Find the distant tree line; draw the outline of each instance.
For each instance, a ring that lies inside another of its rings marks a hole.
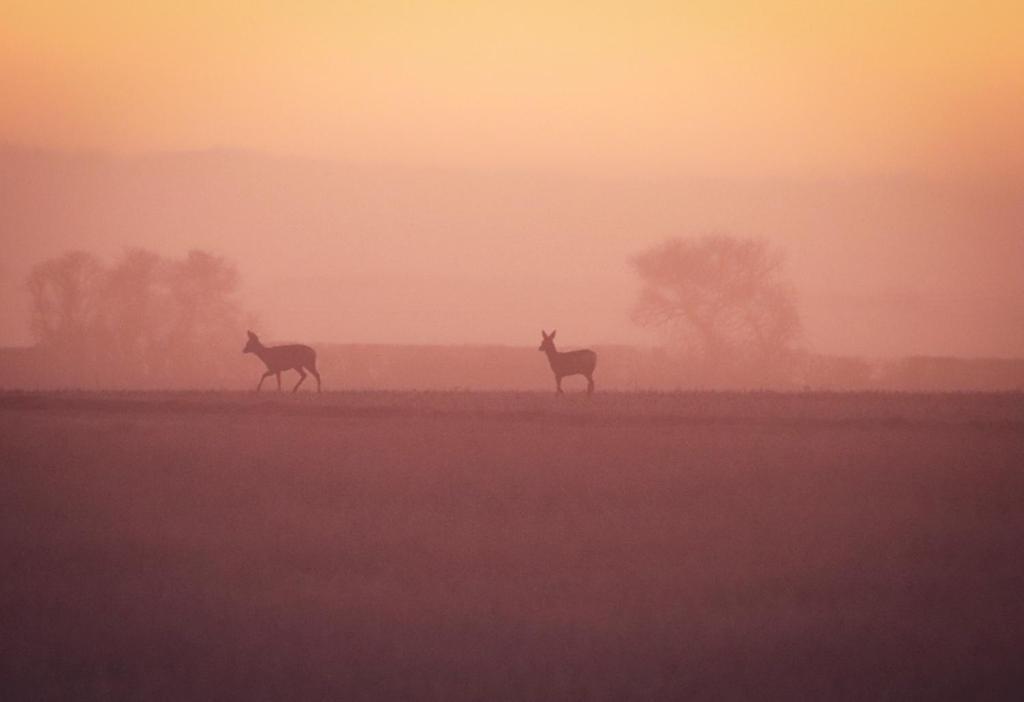
[[[180,259],[167,258],[149,250],[132,248],[108,265],[87,251],[73,251],[35,265],[26,281],[30,297],[30,329],[39,349],[57,363],[109,379],[113,386],[165,385],[196,375],[207,377],[229,358],[237,363],[236,354],[225,353],[239,344],[248,320],[236,299],[239,276],[234,264],[202,250],[192,250]]]
[[[710,382],[681,363],[677,350],[662,347],[593,346],[601,361],[601,391],[688,391],[704,389],[726,390],[831,391],[1024,391],[1024,359],[891,358],[875,359],[799,354],[791,382],[771,384],[747,377]],[[318,363],[330,390],[511,390],[551,393],[551,378],[535,346],[435,346],[336,344],[317,344]],[[0,348],[0,389],[114,388],[219,389],[251,391],[263,368],[257,359],[242,356],[236,339],[232,346],[223,350],[223,358],[205,357],[189,371],[143,381],[131,378],[112,365],[103,364],[97,369],[56,362],[60,360],[38,348]],[[578,377],[565,380],[567,392],[581,392],[587,383]]]
[[[231,262],[197,249],[176,260],[145,249],[131,248],[110,264],[85,251],[73,251],[35,265],[26,281],[31,301],[30,327],[39,353],[71,383],[120,387],[207,387],[227,383],[243,364],[236,353],[250,320],[236,299],[240,276]],[[635,255],[630,261],[642,284],[632,315],[637,323],[658,329],[665,343],[660,351],[642,360],[629,354],[602,364],[599,374],[615,382],[639,384],[659,382],[668,388],[733,387],[792,387],[807,379],[810,356],[799,348],[801,326],[794,289],[785,275],[783,252],[764,241],[721,235],[671,239]],[[374,376],[381,373],[382,360],[370,363]],[[855,362],[844,374],[864,372]],[[510,375],[518,372],[514,365],[505,369]],[[545,377],[542,368],[535,369],[539,378]]]
[[[653,348],[601,347],[598,372],[604,388],[622,390],[656,389],[907,390],[1019,389],[1024,386],[1022,361],[921,358],[868,360],[815,354],[801,347],[801,325],[795,290],[786,275],[783,252],[767,242],[721,235],[671,239],[639,253],[630,260],[641,286],[633,311],[634,321],[658,331],[664,343]],[[84,251],[73,251],[37,264],[29,274],[30,322],[36,345],[32,350],[0,349],[0,387],[187,388],[250,388],[258,367],[240,355],[246,329],[256,325],[237,300],[239,274],[232,262],[198,249],[174,259],[134,247],[108,263]],[[349,345],[319,345],[322,364],[335,387],[409,389],[496,388],[548,390],[550,379],[534,348]]]

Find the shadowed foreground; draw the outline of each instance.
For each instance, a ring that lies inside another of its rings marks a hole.
[[[533,699],[1011,697],[1022,688],[1019,661],[1024,623],[1024,399],[1019,395],[615,395],[551,397],[546,394],[357,394],[261,398],[226,394],[0,394],[1,696],[5,699]]]

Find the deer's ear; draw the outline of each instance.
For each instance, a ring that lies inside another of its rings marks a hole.
[[[541,332],[542,334],[542,338],[547,339],[547,334],[542,328]]]
[[[554,339],[557,330],[553,330],[549,336],[550,339]]]
[[[256,338],[256,335],[250,330],[248,330],[247,333],[249,338],[254,339]]]

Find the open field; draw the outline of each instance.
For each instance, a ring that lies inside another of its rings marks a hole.
[[[591,398],[527,393],[338,393],[269,394],[0,393],[0,699],[609,699],[1006,699],[1024,691],[1024,395],[974,395],[598,394]]]

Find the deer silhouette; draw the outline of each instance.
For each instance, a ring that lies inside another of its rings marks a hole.
[[[268,369],[261,377],[256,389],[259,393],[264,380],[271,375],[276,375],[278,390],[281,391],[281,371],[294,369],[301,375],[292,392],[295,392],[305,379],[307,375],[304,369],[308,369],[317,380],[317,391],[321,392],[321,378],[316,368],[316,352],[311,347],[304,345],[285,345],[268,347],[263,345],[255,333],[248,331],[248,340],[242,351],[244,353],[253,353],[263,361]]]
[[[546,353],[551,368],[555,376],[557,389],[557,393],[562,394],[561,382],[563,377],[574,375],[583,375],[588,381],[587,394],[592,394],[594,390],[593,372],[596,366],[597,356],[594,351],[587,349],[565,352],[558,352],[555,347],[554,340],[557,329],[553,330],[550,335],[542,330],[542,342],[538,350]]]

